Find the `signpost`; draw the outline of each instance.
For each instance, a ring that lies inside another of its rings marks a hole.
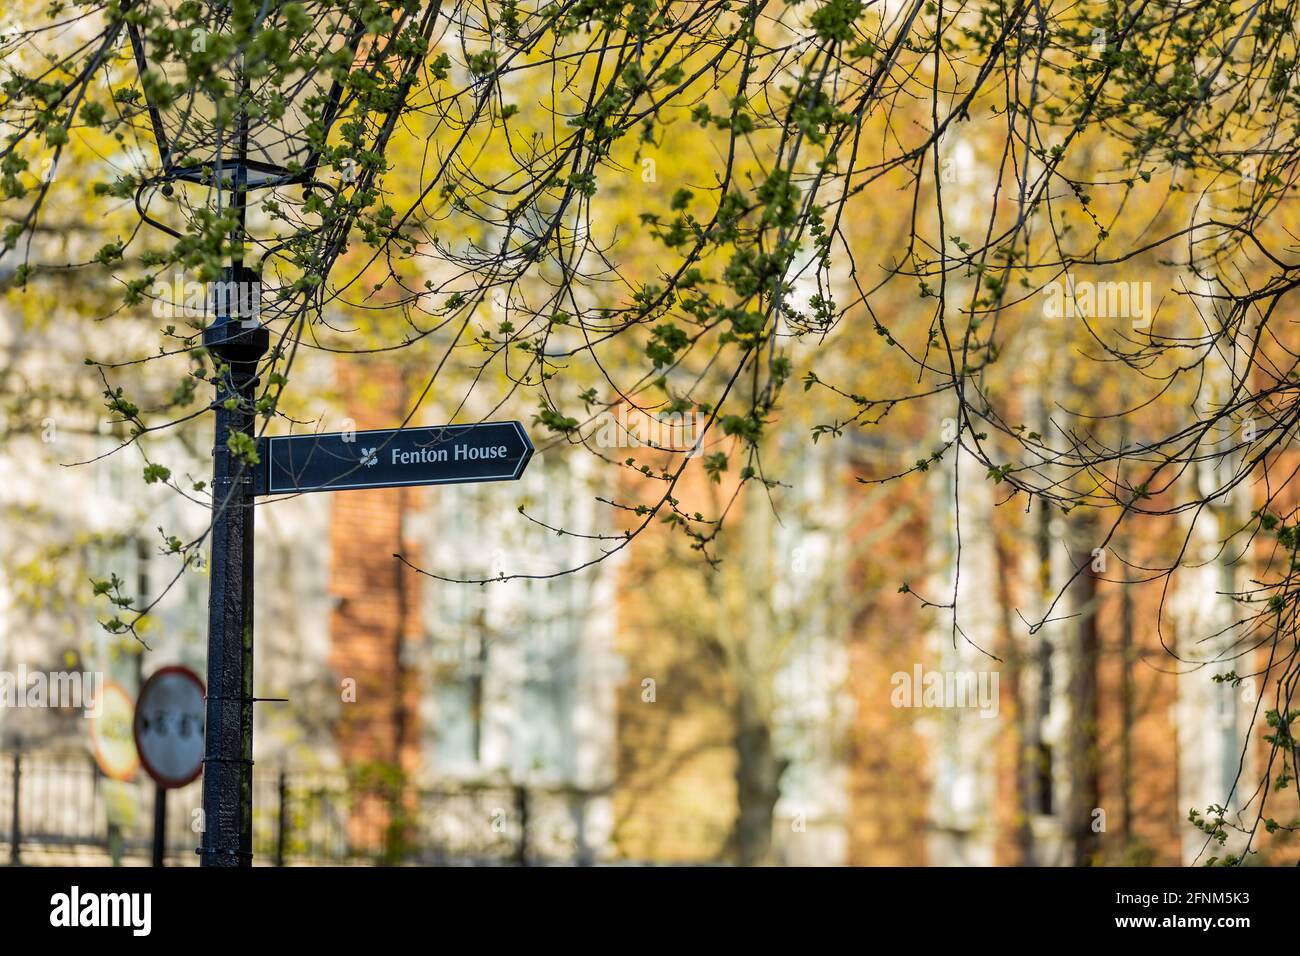
[[[519,479],[535,450],[520,422],[494,422],[490,423],[263,438],[257,446],[261,463],[254,479],[254,494],[269,495],[390,487],[448,484]]]
[[[166,814],[166,793],[168,789],[182,787],[197,779],[202,770],[204,753],[205,688],[202,681],[193,671],[181,666],[169,666],[157,670],[141,689],[134,716],[134,737],[141,764],[156,783],[154,822],[153,866],[162,867],[165,848]]]
[[[252,437],[257,362],[267,347],[265,327],[246,329],[231,317],[205,331],[205,344],[231,366],[219,392],[214,459],[211,586],[209,610],[208,693],[206,700],[206,746],[203,754],[205,831],[200,853],[207,866],[250,866],[252,858],[253,602],[253,502],[255,497],[345,490],[515,480],[522,475],[535,449],[518,421],[256,438],[258,465],[250,466],[230,454],[225,437],[236,431]],[[159,864],[162,820],[156,819],[155,861]]]

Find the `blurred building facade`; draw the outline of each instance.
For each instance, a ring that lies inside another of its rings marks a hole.
[[[1193,528],[1204,558],[1172,591],[1114,585],[1115,567],[1070,578],[1092,555],[1099,532],[1081,521],[1001,508],[969,462],[937,469],[921,483],[871,483],[886,475],[878,449],[860,440],[803,447],[793,435],[783,448],[784,484],[768,499],[744,492],[716,571],[657,526],[619,549],[624,523],[604,502],[630,488],[581,449],[545,445],[520,484],[304,495],[259,506],[256,687],[260,696],[288,700],[258,705],[258,764],[332,770],[402,786],[527,783],[581,793],[566,813],[590,860],[868,865],[1069,865],[1192,862],[1217,852],[1185,818],[1192,807],[1237,806],[1264,753],[1245,737],[1260,692],[1207,679],[1228,665],[1177,666],[1167,648],[1192,662],[1215,621],[1228,621],[1245,568],[1215,548],[1216,528]],[[6,570],[0,589],[0,670],[97,668],[132,692],[155,667],[183,662],[204,673],[207,579],[203,568],[180,571],[160,550],[157,527],[202,532],[206,509],[140,483],[141,459],[118,453],[93,466],[68,467],[114,448],[121,436],[55,398],[8,422],[0,458]],[[898,677],[924,673],[998,674],[996,715],[968,706],[897,706]],[[400,419],[411,397],[399,375],[354,361],[339,384],[359,397],[338,427],[379,427]],[[57,711],[0,709],[3,747],[85,746],[85,720]],[[163,594],[141,637],[108,636],[97,623],[110,611],[81,584],[113,572],[136,594]],[[21,349],[22,330],[8,330],[9,369],[32,384],[74,372],[41,366],[46,349]],[[396,803],[354,807],[351,837],[362,845],[386,839]],[[712,511],[735,487],[692,473],[679,490],[683,510]],[[149,452],[186,476],[205,475],[204,449],[180,437]],[[508,805],[469,825],[495,826],[518,809]],[[613,555],[573,575],[556,572],[586,564],[604,548]],[[1158,543],[1127,542],[1135,564]],[[517,574],[510,582],[463,583]],[[1030,636],[1025,622],[1051,621]],[[955,544],[961,519],[961,577]]]

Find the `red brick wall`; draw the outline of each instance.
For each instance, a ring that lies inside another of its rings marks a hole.
[[[330,666],[341,686],[345,679],[355,680],[355,703],[343,702],[335,732],[340,753],[351,772],[369,769],[372,782],[398,771],[409,776],[419,764],[418,687],[402,664],[402,647],[421,633],[421,578],[392,556],[401,553],[418,566],[420,552],[402,539],[404,515],[419,506],[419,489],[382,489],[331,492],[330,548],[331,552],[330,593],[334,603],[330,619],[331,647]],[[339,365],[341,391],[357,400],[343,412],[355,421],[357,429],[392,427],[405,418],[407,405],[399,373],[388,365],[351,359]],[[361,845],[380,845],[390,819],[381,799],[356,808],[352,823],[354,839]]]

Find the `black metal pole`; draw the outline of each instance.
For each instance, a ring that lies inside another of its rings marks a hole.
[[[10,865],[17,866],[21,861],[20,843],[21,839],[20,812],[20,781],[22,772],[20,744],[13,754],[12,787],[11,845],[10,860]]]
[[[154,823],[152,862],[153,867],[164,867],[166,831],[166,802],[167,790],[159,785],[155,786]]]
[[[529,797],[526,785],[519,783],[515,787],[515,799],[516,807],[519,818],[519,837],[516,849],[516,865],[523,867],[528,866],[529,845],[528,840],[529,818],[530,814]]]
[[[230,238],[235,251],[224,289],[217,292],[214,322],[204,330],[204,345],[223,366],[217,381],[213,467],[207,701],[203,791],[204,837],[200,851],[204,867],[252,866],[254,520],[253,471],[244,456],[230,444],[241,435],[250,446],[255,437],[257,365],[269,347],[269,335],[256,312],[249,314],[247,306],[260,300],[257,275],[243,267],[241,250],[245,235],[248,122],[241,110],[238,126],[238,157],[230,187],[233,197],[234,227]]]
[[[289,823],[287,775],[285,768],[281,767],[278,780],[278,818],[275,863],[276,867],[283,867],[285,863]]]
[[[251,809],[252,793],[254,522],[251,469],[229,444],[233,435],[253,437],[257,358],[265,351],[268,335],[263,328],[244,330],[239,321],[228,318],[205,329],[205,341],[226,367],[219,378],[216,408],[211,544],[206,726],[203,793],[204,817],[203,866],[251,866]]]

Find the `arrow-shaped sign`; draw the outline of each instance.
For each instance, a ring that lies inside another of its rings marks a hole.
[[[479,482],[519,479],[535,449],[519,421],[490,423],[262,438],[257,442],[260,464],[255,473],[255,494],[271,495],[372,488]]]

